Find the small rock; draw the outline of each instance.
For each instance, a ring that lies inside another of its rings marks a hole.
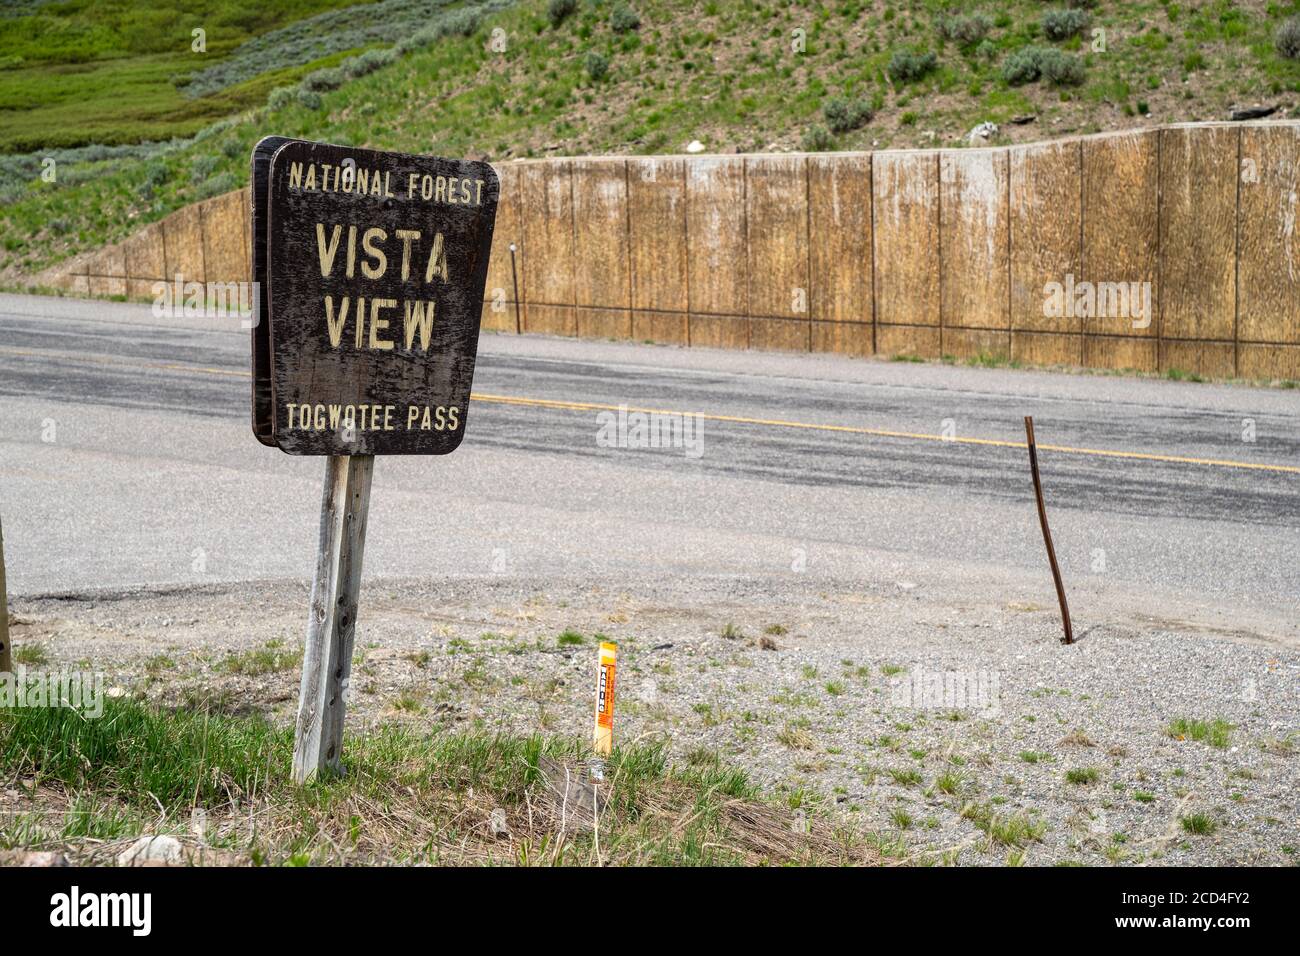
[[[977,125],[967,135],[967,139],[970,144],[975,145],[986,143],[999,132],[999,127],[994,123],[986,121]]]
[[[694,154],[704,152],[705,148],[704,144],[698,140],[692,140],[686,147],[686,152]]]
[[[908,591],[915,589],[918,585],[914,582],[904,580],[897,583],[897,585],[901,590]]]
[[[772,637],[765,635],[760,637],[758,642],[760,649],[773,651],[780,650],[776,642]]]
[[[1240,107],[1232,109],[1230,116],[1230,120],[1235,121],[1242,121],[1265,118],[1271,115],[1277,111],[1277,106],[1254,106],[1252,107]]]
[[[651,648],[652,651],[656,651],[670,649],[675,645],[671,643],[664,643],[656,645]]]
[[[500,808],[494,808],[490,814],[488,825],[491,835],[496,839],[509,839],[511,835],[504,810]]]
[[[171,836],[142,836],[118,856],[117,861],[118,865],[126,867],[152,865],[181,865],[184,861],[183,848],[179,840]]]
[[[1036,114],[1023,114],[1012,118],[1009,122],[1013,125],[1025,125],[1034,122],[1037,118]]]

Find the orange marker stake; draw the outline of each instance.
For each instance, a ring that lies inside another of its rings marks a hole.
[[[603,779],[603,762],[612,754],[615,693],[616,645],[610,642],[602,642],[599,647],[598,673],[597,677],[595,721],[593,747],[596,757],[592,767],[593,779]]]

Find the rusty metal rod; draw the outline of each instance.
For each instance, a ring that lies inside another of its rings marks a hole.
[[[1064,631],[1063,644],[1073,644],[1072,625],[1061,573],[1055,553],[1047,518],[1037,457],[1032,416],[1025,416],[1027,443],[1040,523],[1060,605]]]

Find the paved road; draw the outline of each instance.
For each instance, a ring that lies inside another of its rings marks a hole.
[[[694,576],[719,576],[775,593],[796,573],[866,590],[904,586],[922,599],[1054,602],[1029,484],[1021,416],[1033,414],[1040,443],[1072,449],[1041,453],[1054,532],[1077,614],[1084,622],[1112,616],[1174,618],[1295,638],[1300,570],[1300,392],[1004,369],[996,370],[488,335],[482,341],[466,441],[445,459],[387,458],[377,462],[366,576],[444,580],[502,574],[536,582],[675,580],[688,589]],[[248,424],[247,334],[228,321],[159,321],[141,306],[0,295],[0,499],[11,592],[19,597],[100,588],[310,577],[323,466],[319,459],[294,459],[255,443]],[[702,450],[602,448],[596,405],[701,412]]]

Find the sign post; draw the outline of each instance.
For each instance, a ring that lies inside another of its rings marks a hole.
[[[387,454],[440,455],[456,450],[464,436],[499,187],[497,174],[485,163],[373,151],[267,136],[253,152],[252,254],[258,316],[252,335],[253,431],[259,441],[293,455],[328,455],[293,758],[293,779],[302,784],[324,770],[340,770],[345,710],[356,624],[374,456]]]
[[[318,555],[311,596],[310,613],[303,663],[292,770],[295,782],[304,783],[321,768],[340,769],[346,692],[350,677],[374,456],[358,456],[332,456],[327,459],[319,535]]]

